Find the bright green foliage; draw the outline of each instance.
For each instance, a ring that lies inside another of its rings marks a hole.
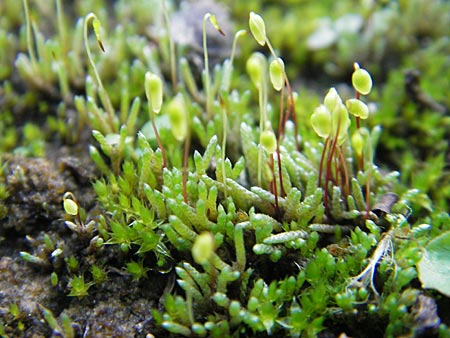
[[[83,275],[79,276],[74,276],[74,277],[70,279],[69,284],[70,293],[67,295],[71,296],[78,297],[83,297],[88,295],[88,290],[94,283],[92,282],[86,283]]]
[[[248,50],[248,44],[242,44],[243,58],[233,66],[234,53],[229,59],[210,68],[205,47],[203,75],[188,62],[200,47],[176,48],[180,60],[172,61],[170,29],[156,37],[158,48],[142,33],[150,22],[157,25],[160,19],[143,17],[132,4],[121,14],[119,0],[116,8],[119,24],[116,29],[100,28],[100,20],[92,13],[80,20],[72,31],[67,30],[67,41],[45,38],[36,26],[27,37],[28,54],[19,53],[16,62],[18,76],[31,84],[30,95],[23,105],[35,106],[36,97],[45,93],[61,100],[50,126],[66,140],[76,143],[84,128],[93,131],[89,154],[102,175],[92,183],[98,204],[94,211],[83,211],[83,201],[63,198],[63,207],[67,214],[90,220],[89,232],[74,232],[80,252],[67,254],[57,240],[48,236],[30,252],[20,252],[24,261],[58,271],[59,280],[51,282],[61,288],[68,279],[69,296],[85,297],[94,283],[100,287],[107,277],[108,262],[101,252],[105,244],[123,257],[123,269],[136,280],[147,279],[149,270],[176,274],[177,292],[165,292],[162,313],[154,311],[154,320],[173,335],[223,337],[271,335],[275,336],[312,337],[344,324],[349,332],[357,332],[352,323],[367,315],[386,323],[380,335],[397,336],[415,332],[413,301],[424,292],[411,282],[421,274],[416,270],[428,239],[448,230],[449,219],[446,207],[445,144],[435,141],[446,136],[442,116],[425,112],[423,119],[413,125],[422,148],[434,150],[425,169],[417,174],[416,153],[402,153],[398,160],[403,175],[376,167],[376,148],[382,127],[403,129],[402,118],[394,115],[402,108],[406,121],[421,117],[404,98],[387,93],[378,113],[371,115],[367,104],[354,97],[344,102],[335,88],[331,88],[322,101],[306,87],[298,98],[292,90],[288,98],[283,96],[290,86],[285,72],[292,72],[275,53],[267,37],[265,23],[260,15],[250,12],[249,29],[259,45],[268,47],[274,60],[268,65],[265,55]],[[303,60],[313,52],[318,65],[327,64],[325,72],[346,72],[353,61],[348,54],[360,39],[380,39],[367,24],[367,38],[351,32],[335,32],[333,53],[342,57],[336,63],[325,46],[319,56],[306,38],[319,25],[305,17],[306,27],[301,29],[304,39],[295,39],[298,17],[282,14],[287,28],[277,29],[270,27],[276,47],[284,52],[283,46],[296,46],[290,54]],[[23,126],[23,147],[15,152],[41,157],[44,137],[38,127]],[[356,66],[351,80],[358,97],[370,93],[373,85],[369,72]],[[108,53],[91,53],[88,32],[90,22],[102,50],[101,30],[108,30]],[[2,147],[11,148],[18,136],[15,131],[2,132],[13,117],[8,111],[0,124]],[[166,163],[155,132],[149,129],[147,109],[140,103],[147,96],[150,112],[159,113],[155,121],[168,158]],[[407,147],[409,139],[400,134],[391,138],[383,132],[380,141],[388,150]],[[438,75],[446,63],[444,57],[434,69],[434,77],[426,79],[426,86],[447,85]],[[386,9],[377,4],[359,19],[384,17]],[[387,89],[396,93],[404,84],[399,70]],[[399,194],[399,201],[390,206],[380,205],[386,192]],[[206,47],[206,20],[219,30],[214,14],[204,15],[203,43]],[[165,76],[169,68],[182,76],[179,82],[166,83]],[[49,325],[60,334],[71,334],[46,315]],[[7,81],[1,88],[9,103],[13,90]],[[376,84],[371,100],[378,101],[383,86]],[[17,44],[0,33],[0,46]],[[439,197],[438,209],[427,194],[434,191]],[[66,220],[72,230],[89,226]],[[0,200],[7,200],[9,192],[1,187]],[[378,64],[367,64],[367,69],[376,73]],[[270,81],[280,97],[267,90]],[[418,189],[407,190],[407,179]],[[437,130],[439,136],[421,137]],[[252,6],[253,0],[235,6]],[[76,109],[77,120],[68,114]],[[351,324],[336,323],[338,317]],[[412,9],[406,2],[398,7]],[[162,103],[163,89],[168,103]],[[137,22],[128,20],[132,12]],[[438,181],[444,188],[437,193]],[[10,66],[0,72],[11,73]],[[257,88],[258,96],[248,89]],[[106,26],[104,14],[98,14]],[[17,106],[13,99],[8,107]]]
[[[104,282],[107,278],[107,272],[105,271],[101,268],[96,265],[92,265],[90,270],[92,275],[93,280],[96,284],[100,284]]]
[[[79,269],[79,263],[77,259],[73,256],[68,256],[70,257],[66,258],[66,262],[68,270],[73,273],[78,271]]]
[[[147,278],[147,272],[149,269],[144,267],[142,261],[138,262],[132,261],[126,264],[127,271],[133,276],[133,279],[138,280],[142,278]]]

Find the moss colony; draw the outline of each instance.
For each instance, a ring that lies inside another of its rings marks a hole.
[[[450,337],[450,309],[450,192],[449,153],[450,3],[436,0],[386,1],[194,1],[134,0],[22,1],[8,0],[0,2],[0,271],[0,335],[4,337],[257,337]]]

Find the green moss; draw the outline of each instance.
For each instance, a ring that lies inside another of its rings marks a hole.
[[[270,87],[267,62],[259,63],[257,92],[244,68],[256,48],[251,36],[239,39],[243,52],[234,60],[214,61],[201,53],[202,44],[197,41],[178,46],[174,65],[171,30],[163,30],[164,12],[154,10],[147,19],[142,14],[143,2],[107,4],[103,1],[77,1],[72,9],[78,22],[56,11],[50,28],[43,23],[47,11],[29,2],[34,19],[32,34],[25,29],[28,22],[11,3],[0,23],[0,46],[20,52],[13,66],[10,51],[0,58],[1,78],[9,79],[15,69],[18,79],[2,82],[0,149],[25,156],[45,157],[49,143],[57,147],[90,143],[83,156],[90,156],[101,174],[92,182],[97,208],[88,207],[82,199],[76,201],[77,213],[66,206],[65,224],[72,232],[70,246],[53,233],[30,240],[32,251],[20,253],[25,261],[45,267],[58,278],[54,284],[68,295],[86,299],[91,287],[102,288],[113,271],[121,271],[120,278],[132,278],[139,288],[148,282],[150,273],[176,275],[177,292],[169,284],[163,298],[163,314],[155,310],[154,323],[175,335],[212,337],[266,335],[315,336],[323,331],[336,334],[362,335],[355,323],[368,319],[380,323],[376,331],[385,336],[407,335],[425,329],[418,319],[419,304],[412,300],[426,293],[415,282],[422,246],[448,227],[449,176],[446,170],[448,123],[447,41],[444,37],[446,3],[413,1],[437,24],[430,28],[422,17],[418,22],[408,2],[377,4],[346,17],[346,13],[355,11],[350,1],[298,4],[287,14],[279,7],[254,1],[233,5],[239,28],[246,28],[247,15],[238,14],[261,10],[268,31],[256,35],[260,44],[268,45],[273,58],[277,56],[270,42],[282,56],[288,73],[278,74],[277,92]],[[372,93],[362,99],[343,85],[325,97],[321,119],[310,118],[330,84],[339,79],[351,84],[351,67],[356,60],[373,75]],[[140,104],[146,99],[145,78],[149,71],[160,79],[158,114],[150,124],[152,105]],[[3,170],[0,183],[0,218],[7,216],[11,185],[21,177]],[[104,25],[94,33],[106,51],[103,55],[87,32],[91,18],[94,12]],[[195,32],[213,53],[223,42],[200,28]],[[421,82],[404,85],[404,70],[415,66],[421,71]],[[355,116],[349,116],[343,102],[360,98]],[[316,45],[332,27],[336,33],[327,45]],[[420,49],[418,33],[436,40]],[[49,326],[63,332],[50,311],[46,313]],[[307,78],[299,94],[295,93],[299,72]],[[208,255],[196,245],[208,234]],[[383,205],[386,192],[396,194],[398,201]],[[22,24],[23,36],[5,32]],[[342,29],[343,19],[362,27]],[[306,70],[312,65],[316,82],[312,84]],[[357,142],[349,142],[354,133],[360,136]],[[174,13],[170,2],[170,18],[184,12]],[[200,59],[200,71],[192,65]],[[300,29],[297,16],[303,18]],[[32,109],[31,120],[25,114]],[[440,326],[443,337],[447,328]],[[391,71],[392,63],[400,67]],[[431,330],[438,330],[434,321]]]

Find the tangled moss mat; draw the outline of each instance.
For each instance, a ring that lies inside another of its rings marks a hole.
[[[450,4],[439,0],[383,1],[189,1],[149,0],[1,1],[0,5],[0,337],[450,337],[449,243],[450,157],[449,148]]]

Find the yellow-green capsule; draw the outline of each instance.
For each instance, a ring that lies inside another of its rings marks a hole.
[[[209,15],[209,20],[210,22],[213,26],[221,35],[225,35],[225,34],[222,30],[217,21],[217,19],[215,15]]]
[[[65,198],[63,202],[63,206],[66,213],[74,216],[78,214],[78,204],[73,200],[69,198]]]
[[[101,27],[101,23],[99,19],[95,16],[92,22],[92,26],[99,46],[104,53],[105,51],[105,49],[102,42],[100,32]]]
[[[270,154],[275,153],[277,146],[277,140],[275,135],[273,131],[271,130],[265,130],[261,133],[260,138],[260,142],[261,144]]]
[[[163,84],[161,78],[157,75],[150,72],[146,72],[145,77],[145,91],[147,99],[150,103],[152,111],[157,114],[160,112],[163,100]]]
[[[338,145],[343,144],[347,137],[347,132],[350,125],[350,119],[348,115],[348,111],[346,107],[343,103],[339,103],[341,104],[332,112],[332,129],[333,137],[338,137]]]
[[[363,102],[361,100],[355,99],[350,99],[346,101],[346,105],[349,112],[349,113],[362,119],[367,119],[369,115],[369,109],[367,105]]]
[[[167,110],[171,126],[171,130],[174,137],[179,141],[183,141],[187,135],[188,129],[187,112],[183,98],[180,94],[175,96],[167,106]]]
[[[352,136],[351,139],[352,147],[354,151],[357,155],[359,157],[362,155],[364,146],[364,141],[362,136],[359,131],[360,130],[356,130]]]
[[[324,104],[327,109],[331,112],[332,112],[339,107],[342,102],[342,101],[339,95],[334,87],[333,87],[331,88],[330,88],[326,95],[324,99]]]
[[[214,252],[214,238],[210,232],[204,232],[197,236],[192,247],[191,253],[195,262],[199,264],[204,264],[210,259]]]
[[[263,18],[259,15],[253,12],[250,12],[249,17],[249,24],[250,30],[252,34],[258,43],[262,46],[264,46],[266,42],[266,31],[265,24]]]
[[[355,89],[355,90],[364,95],[366,95],[370,93],[372,86],[372,80],[371,76],[367,70],[360,68],[358,63],[355,63],[354,66],[355,71],[353,72],[352,77],[352,84]]]
[[[271,61],[269,68],[270,79],[275,90],[280,91],[283,87],[285,82],[284,79],[284,69],[285,69],[283,60],[280,58],[278,58]]]
[[[316,108],[311,116],[311,123],[314,130],[319,136],[323,138],[327,138],[330,134],[331,128],[331,116],[330,111],[324,106],[326,105],[320,105],[320,106]]]
[[[57,276],[56,272],[52,272],[51,275],[51,285],[54,287],[56,287],[58,283],[58,274]]]
[[[247,73],[249,74],[251,80],[255,86],[259,89],[262,87],[265,69],[267,61],[265,57],[262,53],[256,52],[251,55],[247,61],[246,66]]]

